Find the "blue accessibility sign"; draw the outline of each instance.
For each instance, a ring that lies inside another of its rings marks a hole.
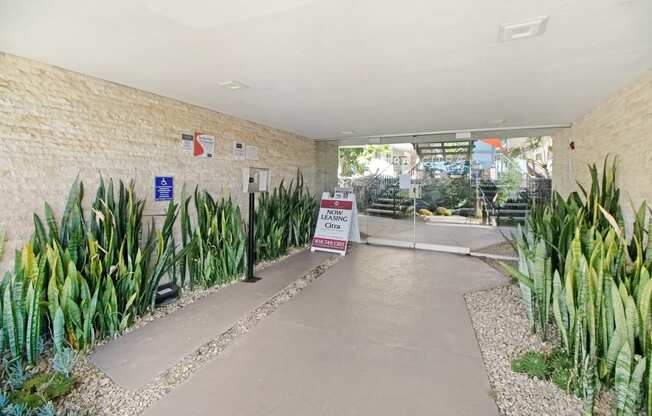
[[[154,185],[155,189],[155,201],[170,201],[174,199],[174,182],[172,176],[156,176]]]

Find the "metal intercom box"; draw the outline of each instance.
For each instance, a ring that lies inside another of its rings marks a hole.
[[[243,169],[243,192],[247,193],[268,192],[270,185],[270,179],[271,171],[267,168],[247,167]]]

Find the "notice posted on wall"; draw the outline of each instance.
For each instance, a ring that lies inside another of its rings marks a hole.
[[[233,160],[239,160],[237,161],[245,160],[245,144],[241,142],[233,142],[233,150],[232,154],[233,156]]]
[[[349,241],[359,241],[359,231],[357,223],[357,212],[355,200],[355,195],[351,193],[344,197],[340,194],[333,196],[326,192],[322,195],[318,219],[311,247],[311,251],[317,250],[337,253],[341,255],[345,255]]]
[[[259,160],[259,151],[258,146],[251,145],[247,145],[246,148],[246,159],[249,160]]]
[[[181,147],[182,151],[189,153],[191,153],[193,150],[194,135],[190,134],[182,134],[181,137]]]
[[[213,136],[197,132],[194,134],[193,147],[193,156],[198,157],[213,158],[214,155],[215,139]]]

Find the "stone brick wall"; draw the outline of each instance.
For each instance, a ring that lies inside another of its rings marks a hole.
[[[317,164],[316,178],[317,192],[321,194],[321,192],[328,191],[332,192],[334,188],[338,186],[338,178],[337,174],[338,166],[338,146],[339,145],[327,142],[316,142]]]
[[[583,185],[590,183],[590,177],[586,164],[597,163],[600,167],[607,154],[618,157],[619,163],[618,184],[623,191],[622,200],[627,222],[631,221],[630,198],[637,207],[644,199],[652,205],[652,71],[649,71],[636,81],[605,101],[577,122],[569,129],[565,129],[553,137],[553,186],[562,193],[566,194],[577,189],[576,179]],[[575,150],[569,149],[572,141],[575,145]]]
[[[8,233],[7,249],[0,270],[6,270],[13,260],[13,250],[26,242],[32,231],[32,212],[42,213],[44,200],[49,202],[59,217],[70,185],[78,174],[82,178],[87,190],[85,201],[90,204],[100,175],[125,180],[135,179],[138,195],[148,199],[146,213],[151,216],[162,212],[166,204],[153,202],[153,183],[155,175],[169,175],[175,177],[175,200],[180,198],[182,184],[186,184],[192,189],[196,184],[214,194],[231,193],[239,202],[246,216],[246,197],[241,191],[241,167],[251,165],[271,168],[273,186],[283,178],[292,179],[300,168],[311,191],[319,192],[337,177],[337,154],[318,155],[316,142],[310,139],[160,96],[0,52],[0,224]],[[215,158],[200,159],[182,151],[180,145],[181,134],[196,131],[213,135],[216,139]],[[233,142],[237,140],[259,147],[260,161],[233,161],[231,155]]]

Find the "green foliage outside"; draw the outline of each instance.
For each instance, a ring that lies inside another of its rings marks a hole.
[[[362,175],[367,164],[378,155],[386,155],[391,154],[391,149],[390,145],[387,144],[383,145],[367,145],[359,147],[340,147],[339,150],[340,176],[347,176]]]
[[[431,210],[435,210],[440,207],[453,209],[472,206],[474,199],[474,189],[471,187],[468,176],[454,177],[445,175],[439,178],[429,177],[422,186],[421,191],[421,199]]]
[[[544,177],[549,178],[551,177],[551,173],[549,170],[550,155],[552,154],[552,145],[548,145],[544,147],[544,142],[543,137],[540,136],[528,137],[526,144],[524,146],[513,148],[508,152],[508,156],[512,159],[520,158],[524,157],[527,153],[536,149],[543,149],[544,160],[539,160],[527,159],[528,169],[529,173],[534,175],[543,172]]]
[[[518,281],[532,330],[545,339],[549,326],[553,321],[561,341],[560,349],[573,360],[569,376],[573,381],[573,392],[585,401],[585,414],[592,414],[594,400],[603,385],[615,389],[617,415],[634,415],[642,409],[652,410],[652,281],[650,274],[652,266],[652,227],[645,202],[636,211],[631,239],[625,235],[619,190],[616,185],[616,163],[606,159],[600,176],[595,165],[590,167],[592,182],[587,190],[579,184],[580,192],[574,192],[565,199],[555,193],[550,203],[534,208],[523,227],[519,227],[515,237],[519,256],[518,269],[503,265]],[[565,374],[556,374],[556,378],[563,379]]]
[[[508,162],[508,168],[506,172],[502,173],[496,182],[497,192],[495,202],[496,206],[501,207],[508,201],[511,196],[518,192],[521,186],[523,175],[523,173],[516,163],[512,159],[505,157]]]

